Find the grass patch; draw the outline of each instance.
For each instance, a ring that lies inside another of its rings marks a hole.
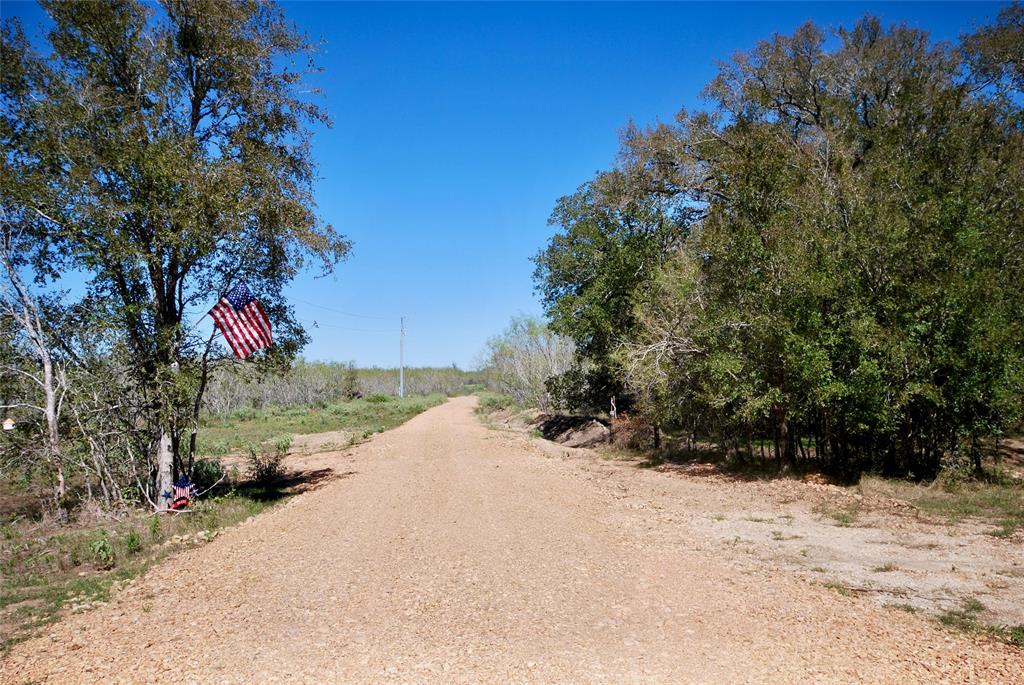
[[[964,599],[959,609],[948,610],[939,616],[939,621],[944,625],[955,630],[976,634],[988,635],[1006,641],[1019,647],[1024,647],[1024,625],[1012,626],[1000,626],[987,624],[980,620],[979,614],[985,610],[985,605],[975,598]]]
[[[142,573],[177,548],[202,543],[201,531],[211,535],[218,530],[235,524],[269,508],[274,501],[244,494],[233,493],[195,503],[192,514],[158,516],[138,511],[121,521],[105,521],[92,525],[80,525],[74,528],[44,528],[43,524],[22,523],[5,526],[0,545],[0,636],[0,654],[12,645],[30,637],[42,627],[56,620],[64,610],[84,610],[108,600],[113,590]]]
[[[824,587],[832,590],[844,596],[851,596],[853,593],[847,586],[837,582],[831,581],[827,581],[821,584]]]
[[[476,414],[484,415],[494,413],[515,407],[515,401],[509,396],[498,393],[485,391],[478,393],[479,402],[475,410]]]
[[[879,566],[875,567],[871,570],[876,573],[882,573],[893,572],[899,570],[899,567],[893,563],[889,562]]]
[[[920,609],[912,604],[906,603],[888,603],[883,606],[901,611],[909,613],[919,613]]]
[[[979,623],[977,615],[985,609],[984,605],[978,600],[973,598],[963,600],[960,608],[946,611],[939,616],[940,623],[949,627],[968,632],[977,632],[981,630],[983,626]]]
[[[220,455],[246,450],[251,445],[259,445],[287,435],[343,431],[352,434],[356,440],[396,427],[425,410],[443,403],[447,399],[443,394],[401,398],[383,395],[372,395],[366,398],[319,406],[292,408],[274,408],[258,411],[250,409],[240,410],[226,417],[209,417],[205,419],[198,439],[199,453],[210,455]]]
[[[816,512],[833,520],[837,526],[844,527],[850,527],[856,522],[860,512],[861,504],[854,502],[837,507],[829,503],[822,504],[815,508]]]
[[[952,522],[957,522],[970,519],[993,525],[992,535],[1008,537],[1024,529],[1024,485],[1012,479],[993,477],[982,480],[964,481],[941,479],[929,485],[923,485],[901,481],[887,480],[875,477],[864,477],[858,487],[863,494],[874,494],[905,500],[929,515]]]

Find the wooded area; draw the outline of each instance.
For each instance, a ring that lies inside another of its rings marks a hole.
[[[827,32],[809,22],[790,36],[777,35],[724,64],[704,92],[708,109],[680,112],[673,123],[625,129],[618,163],[560,200],[550,220],[559,232],[536,258],[536,280],[554,331],[573,339],[579,352],[572,369],[548,382],[560,403],[577,410],[628,410],[700,440],[711,440],[738,461],[771,457],[782,466],[806,459],[850,477],[864,471],[923,477],[965,461],[980,469],[983,452],[1020,423],[1024,404],[1024,223],[1024,8],[1018,2],[1002,10],[997,23],[965,36],[955,45],[934,42],[922,31],[865,17],[853,27]]]

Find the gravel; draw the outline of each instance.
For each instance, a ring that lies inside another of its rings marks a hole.
[[[58,682],[359,683],[640,683],[1024,683],[1024,656],[1016,647],[949,632],[920,617],[881,608],[857,597],[846,597],[783,572],[755,571],[734,563],[722,546],[710,546],[690,528],[637,507],[534,439],[482,427],[472,413],[474,398],[457,398],[353,449],[328,455],[336,472],[348,475],[225,532],[206,545],[180,553],[121,591],[105,606],[69,616],[36,639],[16,645],[0,666],[0,683]],[[637,482],[657,488],[656,473]]]

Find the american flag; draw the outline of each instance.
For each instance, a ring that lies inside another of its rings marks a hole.
[[[270,346],[272,342],[271,324],[259,301],[254,297],[245,284],[240,282],[228,291],[224,297],[211,309],[209,313],[238,358],[244,359],[257,350]]]
[[[195,485],[185,478],[181,478],[172,485],[172,495],[170,509],[175,510],[184,509],[189,503],[195,492]]]

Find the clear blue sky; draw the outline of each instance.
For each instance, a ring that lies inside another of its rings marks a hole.
[[[311,38],[323,40],[322,103],[334,119],[333,129],[317,131],[313,148],[322,174],[317,191],[320,215],[355,242],[354,252],[332,278],[300,277],[287,293],[303,323],[318,321],[305,357],[384,366],[397,365],[398,315],[408,316],[407,364],[471,366],[487,338],[502,328],[514,312],[539,313],[530,260],[553,232],[546,222],[554,201],[611,164],[618,146],[617,132],[631,118],[642,124],[671,119],[680,107],[700,107],[699,91],[714,76],[716,63],[776,32],[787,33],[809,18],[826,27],[849,25],[868,10],[888,23],[905,22],[946,41],[996,17],[998,3],[599,4],[444,4],[285,2],[285,10]],[[29,27],[41,19],[35,4],[3,2],[3,15],[18,14]],[[391,318],[386,320],[345,316],[325,308]]]

